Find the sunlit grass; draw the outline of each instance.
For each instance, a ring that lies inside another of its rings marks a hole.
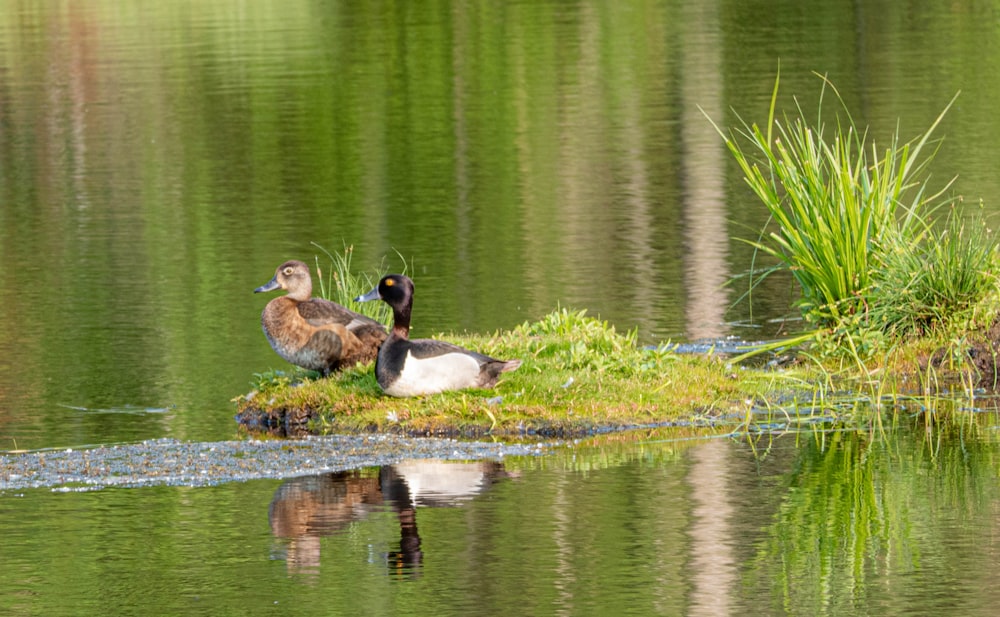
[[[236,401],[241,414],[270,413],[278,418],[289,410],[308,410],[311,426],[317,432],[368,430],[399,431],[414,434],[479,434],[491,432],[506,434],[573,434],[609,428],[696,420],[707,424],[724,419],[735,426],[745,416],[747,405],[771,392],[812,388],[783,374],[735,369],[722,357],[677,354],[669,344],[647,349],[636,344],[636,332],[619,333],[607,322],[565,308],[507,331],[486,335],[436,336],[499,358],[521,358],[524,364],[516,371],[504,374],[495,389],[449,392],[424,397],[401,399],[381,395],[370,365],[357,367],[317,380],[303,372],[277,377],[271,372],[258,375],[252,393]]]
[[[926,152],[931,135],[952,103],[948,104],[929,129],[910,142],[902,142],[897,131],[881,151],[865,130],[859,129],[847,110],[832,129],[822,120],[825,90],[831,89],[843,108],[843,102],[831,84],[824,79],[816,121],[811,124],[796,99],[796,115],[775,119],[779,82],[776,78],[766,128],[743,121],[741,126],[728,134],[717,127],[744,174],[748,184],[767,209],[774,229],[749,242],[759,251],[774,258],[779,264],[762,275],[781,269],[789,270],[799,284],[803,295],[798,303],[807,320],[824,326],[865,309],[865,296],[882,249],[891,246],[906,248],[918,242],[926,230],[926,218],[941,205],[944,188],[931,194],[922,180],[934,152]]]
[[[352,266],[354,246],[345,244],[341,252],[333,253],[317,243],[311,243],[328,258],[328,265],[323,265],[317,255],[315,261],[321,296],[357,312],[375,319],[385,324],[390,324],[392,319],[392,309],[383,302],[358,303],[353,299],[374,288],[382,277],[390,272],[385,258],[371,271],[355,272]],[[405,259],[397,253],[402,263],[400,268],[392,272],[406,274],[408,267]]]
[[[955,100],[949,102],[927,130],[904,142],[897,129],[881,149],[854,121],[836,90],[824,76],[816,121],[810,121],[796,99],[796,113],[776,119],[779,79],[775,80],[766,128],[741,120],[739,127],[727,133],[715,125],[744,174],[747,183],[768,211],[770,221],[758,238],[748,241],[760,256],[771,258],[775,265],[753,273],[751,289],[770,273],[789,270],[802,292],[797,306],[813,329],[772,346],[805,345],[819,366],[829,370],[829,359],[847,358],[853,370],[883,389],[885,381],[874,377],[872,367],[908,345],[911,337],[930,337],[940,346],[956,342],[955,332],[987,327],[996,313],[997,283],[997,239],[980,218],[969,220],[956,207],[956,200],[945,195],[952,182],[937,190],[930,189],[928,168],[935,151],[932,135]],[[824,123],[824,101],[829,90],[839,105],[835,126]]]

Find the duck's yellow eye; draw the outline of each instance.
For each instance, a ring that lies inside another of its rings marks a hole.
[[[386,279],[385,281],[385,285],[389,287],[393,286],[395,283],[396,282],[392,279]]]

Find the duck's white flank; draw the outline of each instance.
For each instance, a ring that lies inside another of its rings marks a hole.
[[[480,372],[479,362],[474,358],[464,353],[451,353],[428,358],[417,359],[408,351],[403,367],[398,378],[383,391],[391,396],[402,397],[415,396],[438,393],[447,390],[460,389],[475,386]]]

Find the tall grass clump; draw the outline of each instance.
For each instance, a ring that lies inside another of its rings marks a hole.
[[[755,240],[747,240],[759,254],[772,258],[775,264],[752,274],[751,289],[766,276],[780,270],[789,271],[801,288],[800,311],[817,330],[795,340],[846,340],[854,356],[859,356],[858,340],[870,351],[894,336],[920,334],[970,308],[995,291],[995,240],[983,224],[969,225],[952,206],[942,227],[933,216],[954,201],[945,196],[952,182],[937,190],[928,189],[928,167],[937,149],[931,136],[956,99],[952,99],[927,130],[904,143],[897,128],[884,146],[878,147],[866,129],[859,129],[835,87],[824,76],[816,120],[811,123],[796,98],[794,114],[775,118],[779,79],[775,79],[766,128],[743,121],[727,134],[714,124],[744,174],[746,182],[768,210],[769,223]],[[834,125],[824,122],[824,102],[829,89],[839,105]]]
[[[388,273],[388,267],[384,260],[371,272],[354,273],[352,269],[353,246],[345,244],[341,253],[333,253],[318,244],[312,244],[329,258],[329,267],[325,268],[321,265],[319,257],[315,258],[321,296],[386,324],[391,323],[392,314],[390,306],[382,302],[356,303],[353,298],[368,292],[377,285],[380,279]],[[405,258],[400,272],[405,275],[407,270]]]
[[[971,217],[962,217],[956,210],[951,210],[944,224],[928,231],[923,242],[909,250],[899,243],[888,247],[880,253],[880,266],[872,276],[873,281],[868,294],[871,325],[897,338],[932,334],[937,327],[986,321],[989,315],[978,315],[988,298],[997,296],[998,278],[996,274],[997,237],[987,225],[981,212]]]
[[[806,319],[826,326],[865,308],[864,291],[869,288],[879,248],[898,243],[916,243],[926,228],[925,218],[939,205],[945,188],[930,194],[921,180],[934,153],[927,150],[932,133],[952,103],[947,106],[927,131],[905,144],[896,131],[881,152],[866,131],[858,128],[835,88],[824,78],[816,122],[811,124],[796,99],[796,114],[775,119],[779,79],[775,80],[766,130],[741,120],[742,125],[728,136],[717,128],[743,172],[749,186],[767,208],[775,228],[750,243],[759,251],[776,259],[779,264],[761,275],[787,268],[801,286],[802,296],[798,303]],[[826,89],[831,89],[845,112],[831,129],[822,119]]]

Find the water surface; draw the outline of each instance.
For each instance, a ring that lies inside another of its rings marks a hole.
[[[756,237],[767,216],[750,195],[706,115],[727,127],[740,116],[763,123],[775,75],[781,66],[783,107],[815,108],[822,84],[813,71],[830,76],[854,117],[881,140],[898,125],[904,138],[924,130],[957,91],[963,94],[941,127],[942,144],[931,179],[942,183],[959,173],[956,189],[971,206],[997,193],[995,92],[996,21],[986,6],[922,8],[835,3],[804,12],[797,4],[644,3],[437,3],[419,8],[405,3],[171,3],[155,7],[107,2],[55,5],[8,1],[0,5],[0,252],[4,265],[0,279],[0,441],[28,448],[150,438],[219,439],[232,435],[229,399],[246,389],[251,373],[285,366],[260,336],[257,318],[266,298],[249,293],[290,257],[307,261],[350,244],[357,270],[408,267],[417,283],[415,334],[504,329],[564,306],[587,309],[624,330],[636,328],[643,342],[769,335],[769,320],[794,313],[792,286],[777,279],[744,302],[742,287],[725,283],[751,266],[751,250],[739,238]],[[106,412],[132,408],[166,410],[148,414]]]
[[[166,438],[208,443],[238,437],[231,398],[248,390],[253,373],[288,366],[270,350],[258,326],[265,298],[251,294],[282,262],[352,245],[356,269],[407,267],[417,283],[415,334],[505,329],[563,306],[587,309],[647,342],[769,336],[796,298],[787,280],[776,279],[742,302],[742,288],[725,283],[751,266],[751,251],[740,238],[755,238],[766,221],[705,114],[723,126],[764,120],[779,64],[782,109],[816,110],[822,73],[832,80],[853,115],[882,144],[897,126],[905,139],[924,130],[959,90],[961,96],[940,127],[941,142],[930,182],[939,186],[954,176],[963,205],[997,213],[1000,74],[998,14],[990,3],[949,4],[746,2],[291,2],[47,3],[0,1],[0,450],[79,447]],[[988,613],[996,481],[991,415],[976,415],[980,430],[950,434],[931,445],[918,430],[884,442],[853,434],[822,441],[783,439],[763,456],[741,440],[698,443],[633,438],[482,469],[483,483],[460,498],[422,502],[390,478],[408,477],[399,470],[360,468],[337,477],[239,482],[211,488],[152,487],[66,494],[42,489],[0,495],[5,612],[13,614],[441,613],[825,614]]]
[[[921,438],[919,425],[875,435],[864,431],[802,434],[756,440],[720,438],[707,441],[677,430],[619,435],[557,447],[546,455],[473,462],[402,461],[398,464],[290,478],[229,483],[211,488],[155,487],[78,493],[33,489],[0,493],[1,558],[5,565],[0,604],[7,614],[243,614],[502,615],[573,614],[711,615],[774,614],[993,614],[996,599],[988,579],[999,564],[995,551],[998,447],[995,421],[937,427],[933,441]]]

